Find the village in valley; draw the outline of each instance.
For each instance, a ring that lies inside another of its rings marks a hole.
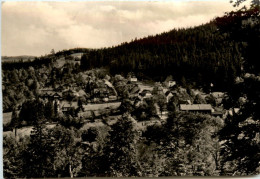
[[[80,119],[86,126],[98,125],[102,122],[114,124],[117,118],[123,114],[122,108],[126,107],[130,109],[130,115],[133,113],[140,130],[144,130],[146,126],[157,124],[165,123],[169,113],[168,109],[174,106],[174,110],[183,113],[197,113],[206,114],[221,120],[225,119],[227,115],[232,115],[239,112],[239,108],[224,109],[222,102],[227,96],[226,92],[213,91],[214,84],[210,84],[210,90],[207,94],[201,89],[196,89],[186,88],[176,82],[172,76],[168,76],[165,81],[155,82],[146,80],[142,81],[137,78],[132,71],[125,77],[118,75],[112,77],[107,74],[105,69],[95,69],[79,73],[78,77],[81,81],[61,84],[50,85],[50,79],[48,78],[36,88],[37,98],[45,104],[51,103],[52,110],[58,116],[72,116]],[[70,66],[80,65],[80,60],[82,53],[77,53],[65,58],[60,58],[53,63],[55,70],[65,71]],[[8,112],[3,114],[4,118],[4,124],[10,124],[14,112]],[[26,127],[26,121],[21,130],[14,128],[20,132],[21,135],[30,134],[32,127]],[[49,76],[50,71],[45,68],[39,68],[38,72],[39,77]],[[22,108],[22,102],[15,106],[17,116]],[[56,123],[55,121],[48,121],[49,126]],[[36,99],[25,99],[23,102]],[[246,100],[241,96],[241,102]],[[26,133],[22,132],[29,128]]]
[[[62,58],[53,54],[47,56],[48,61],[44,58],[39,61],[31,61],[40,64],[33,67],[14,69],[3,73],[4,111],[3,115],[4,135],[5,140],[14,139],[23,145],[27,138],[34,136],[36,131],[46,131],[47,138],[59,138],[68,135],[71,141],[67,143],[66,150],[75,152],[73,154],[65,153],[66,165],[75,165],[68,157],[81,157],[74,162],[82,162],[82,166],[67,173],[67,170],[58,171],[57,176],[87,176],[103,176],[104,174],[98,170],[96,174],[91,172],[100,164],[93,165],[94,168],[86,169],[85,157],[94,157],[86,160],[102,161],[104,156],[99,150],[108,152],[111,144],[107,140],[111,137],[119,137],[113,145],[120,145],[119,151],[123,150],[128,143],[124,144],[119,141],[134,135],[131,139],[136,142],[132,144],[137,150],[138,161],[143,167],[141,176],[163,176],[163,168],[154,168],[151,162],[156,154],[161,157],[155,161],[160,167],[168,165],[168,154],[179,148],[184,152],[173,154],[177,156],[184,154],[188,156],[192,153],[197,156],[202,151],[212,151],[204,155],[203,161],[199,158],[194,159],[194,163],[178,166],[182,170],[173,175],[185,175],[184,169],[191,174],[194,166],[204,165],[205,162],[212,167],[209,174],[219,173],[221,143],[213,137],[223,126],[224,121],[228,121],[239,114],[241,106],[245,105],[247,101],[246,96],[240,96],[235,106],[229,105],[230,98],[227,92],[213,90],[215,84],[211,83],[205,88],[197,88],[186,83],[184,79],[176,81],[172,75],[167,76],[163,81],[156,81],[145,78],[139,73],[130,72],[126,74],[117,74],[113,75],[105,68],[95,68],[84,71],[80,69],[82,52]],[[238,85],[251,78],[260,78],[247,72],[243,78],[238,76],[235,80]],[[205,175],[207,167],[199,170],[199,175]],[[93,150],[93,155],[88,152],[83,154],[81,150]],[[195,152],[190,147],[202,148]],[[55,134],[54,132],[70,132],[66,134]],[[170,145],[170,148],[164,148],[164,145]],[[165,150],[167,155],[160,152]],[[120,173],[115,176],[124,176]],[[190,144],[189,140],[195,141]],[[10,61],[4,64],[9,65]],[[57,150],[63,150],[63,147]]]

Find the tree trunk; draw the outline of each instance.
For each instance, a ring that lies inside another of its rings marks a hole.
[[[73,178],[73,174],[71,168],[71,164],[69,164],[69,169],[70,177]]]
[[[16,141],[17,140],[17,136],[18,138],[17,133],[17,127],[13,127],[15,128],[13,129],[14,131]]]

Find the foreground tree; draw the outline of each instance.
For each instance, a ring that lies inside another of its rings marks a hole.
[[[46,121],[46,118],[44,116],[44,106],[43,102],[37,99],[35,100],[29,100],[23,103],[21,110],[19,114],[20,121],[24,121],[27,122],[27,125],[39,125],[37,124],[42,123],[42,120]]]
[[[52,129],[49,133],[50,138],[53,138],[54,144],[54,160],[53,164],[55,169],[56,175],[60,176],[61,177],[70,177],[72,178],[77,176],[79,171],[81,170],[81,163],[83,151],[81,144],[80,136],[76,130],[72,129],[66,128],[62,126],[57,126]]]
[[[46,127],[41,123],[39,123],[34,126],[32,133],[31,131],[30,140],[28,146],[26,150],[23,155],[24,163],[23,168],[23,172],[25,176],[29,178],[44,177],[55,177],[54,167],[53,162],[54,164],[54,147],[53,142],[49,137]]]
[[[166,160],[162,166],[163,170],[161,170],[159,176],[209,176],[218,175],[218,171],[220,160],[220,146],[218,138],[214,137],[223,124],[220,118],[212,118],[209,116],[201,114],[195,114],[176,112],[170,113],[166,123],[161,126],[154,126],[148,127],[144,135],[148,143],[152,144],[156,144],[155,150],[158,151],[159,158]]]
[[[259,174],[260,170],[260,163],[259,165],[260,157],[259,153],[260,149],[260,111],[259,113],[260,105],[260,83],[259,78],[252,76],[253,77],[246,78],[243,83],[236,86],[236,88],[240,88],[241,96],[246,96],[247,101],[240,110],[237,115],[233,110],[233,115],[229,116],[225,121],[225,125],[219,134],[220,139],[224,142],[224,147],[222,151],[224,166],[222,170],[223,174],[234,175],[252,175]]]
[[[104,150],[104,161],[103,165],[105,166],[105,174],[108,176],[139,176],[139,169],[140,167],[137,158],[137,154],[136,143],[138,138],[137,133],[135,126],[136,121],[132,117],[127,114],[124,114],[123,117],[119,118],[117,122],[113,125],[112,125],[108,135],[108,140],[106,144],[107,145]]]
[[[3,173],[5,178],[18,178],[23,177],[25,176],[22,168],[24,160],[23,161],[22,155],[25,151],[27,146],[28,140],[27,138],[21,138],[20,140],[16,140],[16,137],[12,135],[10,136],[4,136],[3,139]]]

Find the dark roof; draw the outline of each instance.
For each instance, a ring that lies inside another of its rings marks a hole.
[[[140,90],[138,86],[134,86],[131,90],[130,93],[138,93]]]

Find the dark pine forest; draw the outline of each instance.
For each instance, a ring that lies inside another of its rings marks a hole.
[[[116,74],[120,73],[125,75],[129,72],[133,72],[141,79],[151,78],[154,80],[164,80],[166,76],[171,75],[178,81],[182,83],[191,82],[191,85],[207,88],[212,82],[218,90],[228,90],[231,86],[236,76],[240,76],[244,69],[254,72],[259,72],[259,68],[255,58],[257,50],[259,46],[259,24],[254,26],[252,21],[257,15],[257,9],[244,12],[229,13],[222,17],[214,19],[209,23],[196,27],[185,29],[176,29],[153,36],[149,36],[141,39],[135,39],[128,43],[124,43],[116,47],[93,50],[91,50],[84,55],[81,60],[82,69],[90,69],[98,67],[109,67],[111,74]],[[253,18],[248,20],[249,16]]]

